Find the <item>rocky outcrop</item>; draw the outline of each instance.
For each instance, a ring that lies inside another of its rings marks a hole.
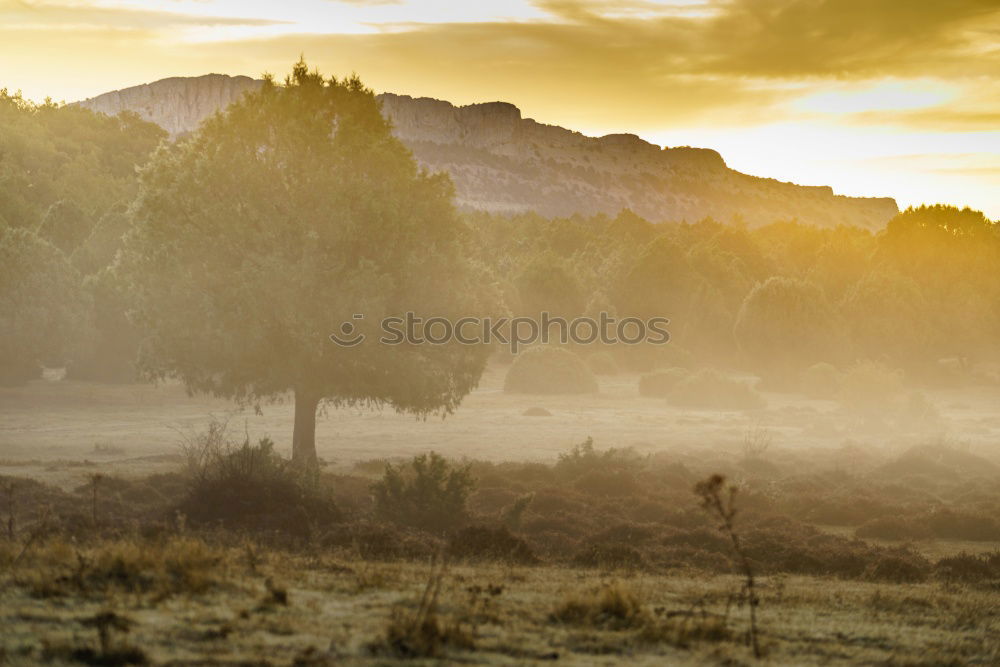
[[[739,218],[754,226],[788,218],[822,226],[850,224],[879,229],[899,210],[891,198],[857,198],[835,195],[830,187],[810,187],[750,176],[728,168],[716,150],[686,147],[661,148],[630,134],[615,134],[597,138],[522,118],[519,108],[501,101],[457,107],[445,101],[386,93],[379,96],[385,115],[392,120],[395,132],[427,169],[448,171],[455,184],[460,207],[499,212],[534,211],[547,216],[616,214],[625,207],[650,220],[695,221],[709,216],[724,222]],[[110,115],[129,109],[158,124],[175,136],[195,129],[203,119],[231,103],[262,82],[248,78],[214,74],[193,78],[173,78],[105,94],[79,104]]]
[[[206,118],[237,100],[247,91],[258,89],[262,82],[245,76],[232,76],[217,74],[210,74],[197,77],[175,77],[107,93],[82,101],[80,105],[108,115],[116,115],[123,111],[134,111],[142,117],[159,125],[172,135],[176,136],[195,129]]]

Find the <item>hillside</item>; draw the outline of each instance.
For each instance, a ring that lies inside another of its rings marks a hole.
[[[695,221],[709,216],[727,222],[739,215],[752,226],[791,218],[821,226],[848,224],[880,229],[899,210],[892,198],[854,198],[834,194],[830,187],[803,186],[747,175],[728,168],[716,150],[686,147],[660,148],[628,133],[597,138],[523,118],[518,107],[500,101],[457,107],[446,101],[385,93],[380,96],[385,114],[392,119],[396,132],[426,168],[449,172],[456,186],[459,206],[502,213],[532,210],[547,216],[615,214],[625,207],[652,221]],[[260,80],[212,74],[193,78],[176,77],[108,93],[81,102],[81,106],[112,115],[131,109],[176,136],[192,130],[207,116],[227,106],[246,91],[260,86]]]

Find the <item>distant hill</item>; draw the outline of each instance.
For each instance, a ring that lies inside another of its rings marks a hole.
[[[825,227],[844,223],[879,229],[899,210],[892,198],[858,198],[835,195],[830,187],[803,186],[747,175],[728,168],[718,151],[688,147],[660,148],[628,133],[594,138],[561,127],[541,124],[522,117],[519,109],[511,104],[495,102],[457,107],[446,101],[385,93],[379,96],[385,114],[393,121],[397,135],[429,170],[449,172],[456,186],[459,206],[495,212],[535,211],[546,216],[605,213],[613,216],[625,207],[652,221],[696,221],[706,217],[728,222],[739,216],[752,226],[790,218]],[[238,99],[246,91],[259,87],[262,82],[248,77],[213,74],[189,78],[177,77],[111,92],[80,102],[82,106],[111,115],[132,110],[176,136],[195,129],[203,119]]]

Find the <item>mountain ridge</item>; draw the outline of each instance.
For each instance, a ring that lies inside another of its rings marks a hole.
[[[506,102],[489,102],[459,106],[433,98],[383,93],[378,96],[384,113],[393,123],[394,133],[409,147],[421,165],[433,171],[447,171],[455,183],[457,204],[463,208],[496,212],[536,212],[545,216],[616,214],[626,208],[652,221],[695,221],[708,217],[727,222],[738,218],[753,226],[791,219],[826,227],[849,223],[877,230],[899,211],[892,198],[860,198],[838,195],[828,186],[804,186],[740,173],[729,168],[716,150],[683,146],[662,148],[629,133],[590,137],[569,129],[524,118],[517,106]],[[161,126],[174,137],[196,129],[200,122],[263,83],[250,77],[209,74],[196,77],[174,77],[103,94],[77,103],[84,107],[113,116],[128,109]]]

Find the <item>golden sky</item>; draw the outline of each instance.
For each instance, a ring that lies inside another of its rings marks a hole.
[[[895,197],[901,206],[939,202],[968,205],[1000,219],[1000,0],[401,0],[50,0],[0,0],[0,85],[32,97],[70,101],[161,78],[216,72],[257,76],[265,71],[283,75],[300,55],[329,75],[356,72],[375,90],[438,97],[460,104],[501,99],[518,105],[525,116],[592,134],[630,131],[660,145],[695,145],[718,149],[730,166],[748,173],[804,183],[830,185],[841,194]]]

